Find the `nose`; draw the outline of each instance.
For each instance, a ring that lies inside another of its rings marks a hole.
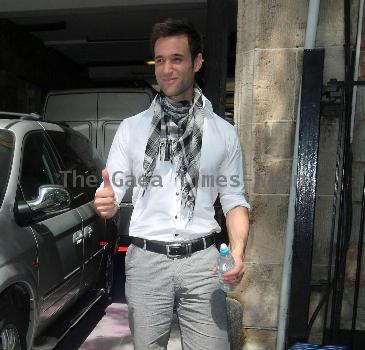
[[[170,73],[171,73],[172,69],[172,66],[170,61],[168,60],[167,59],[164,63],[163,68],[163,72],[166,76],[167,75]]]

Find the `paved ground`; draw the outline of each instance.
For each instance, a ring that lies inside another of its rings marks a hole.
[[[118,303],[113,303],[105,310],[105,314],[93,330],[82,344],[79,349],[84,350],[133,350],[132,340],[128,325],[127,310],[126,304]],[[181,348],[179,335],[177,326],[175,325],[171,334],[168,350],[180,350]]]
[[[75,350],[79,349],[84,350],[134,350],[128,323],[127,306],[125,302],[124,291],[124,260],[122,255],[118,255],[116,263],[116,281],[113,293],[113,302],[107,308],[98,302],[88,313],[68,334],[58,345],[54,350]],[[168,350],[181,350],[180,337],[176,321],[175,321],[172,328]]]

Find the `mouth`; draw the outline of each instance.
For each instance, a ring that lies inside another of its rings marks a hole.
[[[174,83],[177,79],[178,78],[170,78],[166,79],[163,79],[163,82],[166,84],[170,84]]]

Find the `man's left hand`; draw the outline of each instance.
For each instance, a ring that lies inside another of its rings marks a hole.
[[[222,277],[221,278],[221,282],[225,284],[231,284],[236,286],[240,283],[245,272],[245,266],[242,260],[241,256],[235,255],[233,252],[232,255],[235,261],[235,267],[230,270],[224,273]]]

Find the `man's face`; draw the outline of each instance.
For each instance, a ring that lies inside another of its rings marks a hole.
[[[186,35],[179,35],[177,36],[172,36],[159,38],[156,42],[154,47],[155,59],[155,74],[157,82],[161,89],[167,97],[176,101],[188,100],[188,101],[192,100],[193,94],[194,78],[195,74],[200,68],[202,64],[202,55],[198,54],[193,63],[188,42],[188,39]]]

